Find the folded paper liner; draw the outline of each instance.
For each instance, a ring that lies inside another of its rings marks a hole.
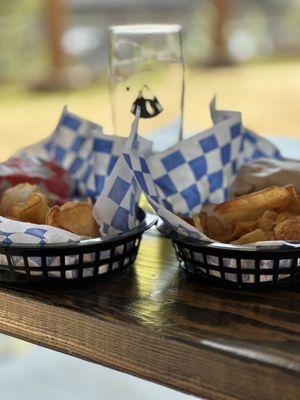
[[[224,201],[228,194],[241,189],[236,185],[234,190],[229,189],[231,182],[236,178],[236,183],[239,178],[236,173],[248,162],[264,157],[268,160],[281,159],[278,149],[260,136],[242,127],[240,113],[229,111],[217,111],[213,100],[211,107],[211,112],[214,123],[212,128],[183,141],[161,153],[151,154],[149,142],[137,135],[139,114],[134,122],[131,134],[122,146],[118,145],[121,152],[119,158],[110,151],[114,148],[113,139],[103,134],[101,129],[95,129],[95,125],[65,111],[61,118],[55,135],[51,135],[48,141],[40,143],[43,149],[47,146],[61,166],[68,167],[78,182],[78,188],[86,194],[92,193],[97,199],[94,209],[94,216],[98,222],[103,222],[103,234],[112,234],[128,231],[136,221],[136,206],[141,192],[143,192],[156,213],[178,234],[199,240],[211,240],[176,215],[180,213],[187,215],[199,212],[203,203],[216,203]],[[90,159],[95,152],[104,154],[97,160],[105,160],[105,168],[101,167],[101,175],[91,169]],[[252,247],[281,246],[286,244],[281,242],[263,242],[250,245]],[[84,127],[92,127],[92,133],[85,134]],[[38,145],[33,151],[38,151]],[[73,237],[69,240],[79,240]],[[107,208],[103,207],[104,202]]]
[[[282,159],[284,160],[264,158],[260,158],[254,162],[243,165],[239,170],[237,175],[229,189],[229,198],[233,198],[242,195],[252,193],[271,186],[284,186],[291,183],[293,184],[297,193],[300,193],[300,162],[296,160]]]

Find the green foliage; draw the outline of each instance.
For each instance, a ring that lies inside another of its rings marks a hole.
[[[30,14],[39,10],[41,6],[41,1],[39,0],[11,0],[7,1],[2,1],[0,4],[0,15],[18,14],[22,14],[25,16]]]
[[[18,80],[24,78],[29,72],[33,73],[43,63],[42,36],[42,22],[41,7],[42,1],[38,0],[10,0],[0,2],[0,35],[1,39],[0,44],[0,80],[5,80],[9,79]]]

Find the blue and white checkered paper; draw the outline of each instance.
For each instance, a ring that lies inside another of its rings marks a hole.
[[[76,195],[88,196],[97,201],[94,208],[94,216],[102,227],[102,234],[107,235],[128,231],[134,227],[136,222],[136,205],[142,190],[158,215],[177,231],[189,236],[199,236],[199,232],[181,219],[176,214],[190,215],[200,211],[201,206],[206,203],[220,203],[226,198],[229,186],[240,166],[246,162],[262,156],[276,158],[280,157],[278,150],[267,141],[254,133],[243,128],[240,113],[229,111],[217,111],[214,100],[211,105],[211,112],[214,123],[213,127],[177,144],[162,153],[151,154],[151,142],[139,137],[137,133],[138,121],[137,115],[129,139],[106,135],[102,131],[101,126],[80,117],[64,109],[54,133],[46,140],[24,150],[24,154],[33,154],[54,160],[70,173],[76,184]]]
[[[48,150],[50,159],[54,160],[62,167],[69,172],[72,178],[76,184],[77,194],[81,196],[89,196],[94,202],[103,189],[105,184],[105,180],[112,170],[124,145],[126,139],[121,137],[104,134],[101,126],[80,117],[70,112],[65,108],[56,129],[54,133],[45,144],[45,148]]]
[[[69,172],[76,185],[73,196],[88,197],[95,201],[102,192],[105,193],[97,203],[94,209],[94,213],[101,226],[103,223],[103,235],[107,234],[125,232],[135,227],[137,221],[135,217],[135,208],[139,198],[140,191],[135,182],[131,180],[125,182],[129,170],[123,167],[124,159],[120,157],[118,169],[112,175],[112,179],[108,179],[113,170],[126,143],[126,138],[103,134],[101,126],[75,115],[64,108],[55,130],[47,139],[21,150],[17,153],[19,157],[39,157],[45,160],[54,161]],[[9,238],[2,237],[6,244],[23,242],[43,245],[47,243],[68,242],[69,240],[78,241],[80,237],[72,234],[71,240],[69,232],[48,226],[42,238],[30,233],[36,232],[37,227],[30,224],[19,222],[14,236],[12,231],[8,231],[10,234]],[[147,156],[151,153],[152,142],[145,139],[140,139],[139,150],[143,155]],[[17,225],[12,222],[12,226],[14,229]],[[122,179],[122,170],[126,175]]]
[[[246,128],[241,125],[242,133],[242,137],[240,153],[240,157],[238,160],[237,165],[238,169],[244,164],[259,158],[266,157],[276,159],[282,159],[280,152],[274,145],[267,140],[261,136]],[[214,98],[210,104],[210,112],[214,125],[216,125],[232,117],[237,113],[233,111],[217,110],[216,107],[216,98]]]
[[[6,245],[10,245],[14,243],[33,244],[43,245],[48,243],[75,242],[80,240],[80,236],[74,234],[58,228],[35,224],[20,222],[0,217],[0,242]],[[39,268],[42,264],[41,257],[28,257],[28,265],[31,267],[36,267],[37,271],[31,271],[32,275],[43,275]],[[47,257],[47,265],[50,267],[54,267],[61,264],[59,257]],[[24,260],[22,256],[11,256],[11,261],[14,266],[24,266]],[[66,264],[75,264],[79,262],[79,257],[75,255],[67,256],[65,260]],[[0,264],[4,265],[8,265],[7,257],[3,254],[0,254]],[[74,278],[75,271],[69,270],[71,271],[66,271],[66,278],[70,279]],[[60,273],[54,271],[49,273],[49,276],[57,277]]]
[[[74,183],[74,195],[85,197],[90,197],[94,202],[104,187],[106,179],[112,170],[121,152],[126,141],[126,138],[105,134],[100,125],[72,113],[65,107],[54,131],[48,138],[35,144],[17,152],[16,155],[24,157],[38,156],[40,158],[54,161],[63,168],[69,172]]]
[[[200,211],[202,205],[208,203],[219,203],[226,199],[228,192],[228,188],[234,178],[239,167],[246,162],[261,157],[281,158],[277,148],[261,137],[243,128],[240,113],[217,111],[213,101],[211,106],[214,125],[211,129],[197,134],[186,140],[182,141],[163,152],[148,156],[142,155],[136,147],[129,144],[137,143],[141,140],[137,133],[138,116],[127,144],[123,152],[123,157],[127,164],[128,175],[133,173],[135,184],[139,186],[158,215],[175,231],[186,236],[195,237],[208,240],[208,238],[175,214],[190,215]]]
[[[188,215],[200,211],[201,206],[206,203],[222,202],[226,199],[228,188],[241,165],[249,161],[262,157],[281,158],[278,149],[261,137],[242,127],[240,113],[217,111],[213,102],[211,106],[214,125],[210,130],[203,132],[177,144],[164,152],[146,157],[141,154],[136,145],[140,140],[137,131],[138,120],[137,116],[131,135],[123,152],[123,157],[127,164],[128,182],[131,178],[135,188],[139,187],[144,194],[155,211],[170,228],[179,234],[192,238],[214,242],[175,214],[179,213]],[[260,242],[252,245],[245,245],[256,248],[261,246],[278,247],[289,245],[283,242]],[[243,282],[254,283],[254,277],[249,274],[243,274]],[[242,268],[254,268],[253,260],[247,260],[243,263]],[[219,265],[216,257],[210,256],[208,262],[212,265]],[[237,275],[226,273],[226,279],[235,281]],[[235,260],[228,259],[228,267],[236,268]],[[266,261],[263,268],[269,269],[273,268],[272,262]],[[194,253],[195,260],[203,261],[203,256],[198,253]],[[273,279],[268,275],[261,275],[261,282]],[[220,271],[213,271],[212,275],[220,278]],[[126,175],[123,162],[122,167],[123,180]],[[287,276],[281,273],[278,279],[283,279]]]
[[[114,168],[125,144],[127,138],[105,135],[99,125],[75,115],[64,108],[56,129],[47,139],[21,150],[16,154],[20,157],[39,157],[45,160],[53,160],[69,172],[75,184],[76,189],[73,194],[83,197],[87,196],[95,200],[105,187],[110,189],[108,195],[93,209],[100,224],[106,220],[99,218],[98,211],[106,217],[113,214],[113,218],[108,221],[114,228],[116,232],[123,232],[135,227],[137,221],[135,217],[135,208],[140,192],[133,182],[129,181],[128,194],[121,200],[125,185],[121,183],[121,175],[113,188],[108,188],[110,183],[107,179]],[[0,242],[9,245],[15,243],[27,243],[43,245],[50,243],[74,242],[79,241],[81,237],[61,229],[44,225],[38,225],[14,221],[0,217]],[[139,149],[143,155],[150,154],[152,143],[142,139]],[[78,254],[65,257],[65,265],[75,265],[79,263]],[[40,267],[42,262],[40,257],[29,257],[29,266]],[[52,267],[59,265],[60,261],[57,257],[47,259],[47,266]],[[126,201],[127,197],[131,200],[129,211],[125,216],[126,209],[122,207],[122,200]],[[15,257],[11,260],[15,266],[23,265],[23,258]],[[66,272],[66,278],[71,279],[76,277],[77,272],[71,270]],[[93,261],[95,256],[93,253],[84,255],[84,261]],[[99,273],[105,273],[109,266],[103,265],[99,267]],[[91,276],[94,271],[88,269],[83,272],[83,276]],[[0,256],[0,263],[7,264],[6,256]],[[53,271],[48,274],[55,277],[60,273]],[[113,205],[119,201],[117,213]],[[37,267],[36,275],[42,274]],[[107,229],[107,234],[112,231]],[[107,227],[104,222],[103,228]]]
[[[80,236],[54,227],[50,230],[49,226],[45,225],[33,224],[11,220],[0,216],[0,242],[7,245],[15,243],[21,243],[28,244],[28,243],[41,245],[49,243],[58,243],[63,241],[68,242],[80,241]]]
[[[125,232],[135,227],[137,221],[135,217],[135,208],[139,198],[140,190],[132,179],[127,182],[128,169],[124,168],[124,158],[120,157],[118,169],[112,176],[114,184],[111,188],[112,179],[107,181],[117,162],[126,142],[126,138],[104,134],[101,126],[80,117],[72,113],[65,107],[53,133],[46,139],[19,151],[17,155],[21,157],[39,157],[45,160],[53,160],[62,167],[69,172],[75,184],[74,196],[89,197],[95,201],[103,190],[104,194],[94,207],[94,213],[101,226],[103,224],[103,235],[115,233]],[[80,237],[63,230],[48,226],[42,226],[12,221],[0,217],[0,229],[3,234],[0,238],[0,242],[8,245],[12,243],[24,243],[41,244],[74,241],[80,241]],[[145,139],[140,139],[139,150],[143,155],[149,155],[153,143]],[[125,175],[122,181],[122,172],[127,171]]]
[[[155,211],[173,230],[186,236],[210,240],[175,214],[189,215],[200,211],[202,204],[222,202],[226,198],[228,189],[240,166],[247,162],[261,157],[280,158],[280,153],[272,144],[242,126],[240,113],[229,111],[217,111],[214,100],[211,105],[211,112],[214,126],[210,129],[181,142],[162,153],[151,154],[151,142],[139,137],[137,131],[139,115],[135,119],[129,139],[106,135],[102,131],[101,126],[72,114],[65,108],[53,134],[47,139],[23,150],[17,155],[30,156],[38,156],[47,160],[54,160],[69,172],[76,184],[75,195],[88,196],[97,201],[94,207],[95,218],[102,226],[102,235],[108,235],[125,232],[135,227],[137,204],[142,191]],[[23,242],[41,244],[81,240],[78,236],[56,228],[10,221],[0,218],[0,240],[6,244]],[[33,257],[30,261],[30,265],[39,267],[41,261]],[[66,263],[76,264],[79,260],[70,258]],[[58,259],[48,260],[51,265],[55,266]],[[16,265],[23,262],[16,259]],[[73,277],[71,270],[69,278]]]
[[[115,166],[107,180],[106,184],[103,190],[100,194],[94,207],[94,217],[101,226],[101,231],[103,235],[111,235],[129,231],[135,227],[137,221],[136,214],[137,204],[139,200],[141,192],[134,175],[127,165],[125,156],[122,154],[117,161]],[[123,147],[122,153],[127,149],[137,151],[143,157],[147,157],[151,154],[152,142],[143,138],[137,137],[137,130],[139,114],[139,109],[138,114],[133,123],[131,133]]]
[[[9,245],[15,243],[43,245],[49,243],[78,242],[82,237],[79,236],[61,229],[44,225],[33,224],[10,220],[0,216],[0,242],[6,245]],[[48,272],[49,277],[60,277],[60,272],[54,270],[56,267],[61,265],[61,258],[52,256],[54,257],[46,257],[47,266],[50,268]],[[31,275],[39,276],[43,274],[40,268],[42,265],[42,261],[40,256],[28,257],[28,263],[29,267],[33,267],[37,270],[31,270]],[[64,261],[66,266],[70,265],[75,266],[79,264],[80,260],[78,254],[75,254],[66,256]],[[12,265],[16,267],[20,266],[24,267],[24,260],[22,256],[11,256],[10,259]],[[75,269],[65,270],[66,279],[72,279],[77,278],[78,271]],[[83,255],[83,262],[95,262],[95,253],[88,253]],[[93,268],[85,268],[83,271],[83,277],[89,277],[93,275]],[[109,266],[104,264],[98,267],[98,273],[101,274],[107,272]],[[0,253],[0,264],[4,265],[8,265],[8,261],[6,255]],[[106,258],[110,255],[106,254],[104,255]],[[53,266],[53,272],[51,269]]]

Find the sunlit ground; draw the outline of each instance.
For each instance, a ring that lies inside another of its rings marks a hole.
[[[195,398],[138,378],[91,363],[31,344],[0,334],[0,398],[4,400],[50,400],[54,399],[73,400],[80,400],[84,399],[93,400],[141,400],[161,399],[166,400],[191,400]]]
[[[266,135],[281,135],[300,139],[300,62],[282,62],[276,63],[252,64],[238,67],[204,70],[199,69],[186,72],[186,95],[184,121],[184,131],[196,131],[208,128],[210,124],[208,104],[213,95],[217,94],[220,108],[238,110],[242,112],[245,124],[259,133]],[[95,121],[103,125],[106,132],[112,132],[111,114],[107,82],[104,80],[87,89],[67,92],[31,93],[16,86],[0,86],[0,113],[1,117],[0,130],[1,136],[0,159],[4,159],[20,147],[38,140],[48,135],[53,130],[60,114],[63,105],[69,105],[70,110]],[[163,88],[172,95],[172,87],[167,86]]]

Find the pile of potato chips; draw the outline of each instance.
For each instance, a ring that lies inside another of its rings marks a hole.
[[[7,218],[19,221],[28,222],[38,224],[44,224],[61,228],[81,236],[94,237],[100,236],[99,228],[93,216],[93,205],[89,200],[83,201],[71,201],[67,202],[61,206],[56,205],[52,205],[48,195],[36,185],[26,183],[22,183],[4,190],[0,202],[0,215]]]
[[[293,185],[282,186],[275,186],[235,198],[217,205],[209,205],[203,206],[201,213],[188,220],[193,225],[211,239],[224,243],[245,244],[273,240],[300,240],[300,195],[296,193]],[[6,218],[31,223],[48,225],[60,228],[82,236],[91,237],[100,237],[99,227],[93,216],[93,206],[90,200],[80,201],[69,201],[60,206],[51,204],[48,194],[36,185],[22,183],[4,190],[0,202],[0,215]]]
[[[275,186],[268,188],[246,195],[241,196],[217,205],[208,205],[203,207],[201,213],[193,217],[193,225],[210,238],[219,242],[237,244],[245,244],[263,241],[278,240],[300,240],[300,195],[296,193],[293,185],[283,186]]]

